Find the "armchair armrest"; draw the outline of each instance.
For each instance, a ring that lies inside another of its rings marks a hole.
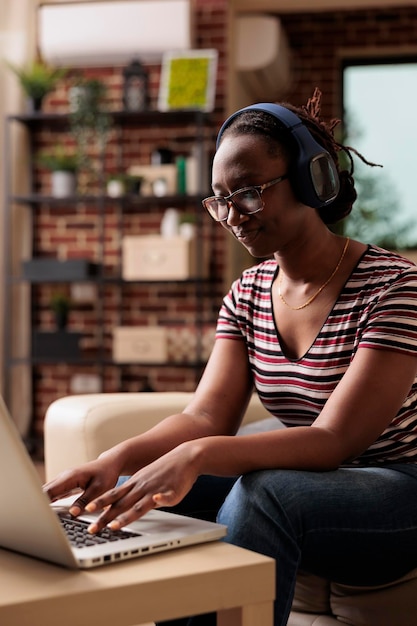
[[[138,393],[108,393],[67,396],[54,401],[47,410],[44,426],[45,470],[47,481],[62,471],[94,459],[105,450],[128,438],[146,431],[170,414],[181,412],[192,397],[192,392],[142,392]],[[270,416],[255,394],[249,404],[244,420],[245,424]]]

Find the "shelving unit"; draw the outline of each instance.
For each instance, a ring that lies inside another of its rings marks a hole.
[[[32,371],[34,406],[36,406],[37,378],[41,377],[42,368],[65,364],[70,368],[69,377],[78,368],[93,368],[101,380],[103,391],[131,390],[137,370],[178,368],[192,372],[195,383],[200,376],[206,360],[203,345],[207,326],[214,325],[218,304],[213,295],[213,275],[177,281],[155,280],[125,281],[122,277],[121,240],[127,234],[158,233],[161,218],[166,208],[175,206],[178,210],[194,214],[198,241],[197,267],[201,270],[203,241],[211,246],[213,225],[201,209],[201,198],[209,192],[204,187],[203,158],[205,147],[210,141],[210,121],[208,115],[201,112],[148,112],[113,112],[113,158],[122,169],[138,163],[137,151],[129,158],[131,135],[143,130],[148,147],[161,139],[152,139],[165,128],[169,141],[185,151],[192,146],[198,155],[198,194],[189,196],[184,194],[159,197],[126,195],[118,198],[110,198],[104,193],[103,178],[92,193],[62,198],[51,197],[42,185],[34,160],[43,133],[47,132],[49,141],[69,131],[68,115],[39,113],[6,117],[5,154],[10,154],[12,126],[16,124],[26,130],[30,154],[29,163],[29,188],[13,194],[10,188],[6,189],[6,227],[4,246],[7,287],[4,346],[5,361],[5,399],[8,404],[14,368],[25,364]],[[95,288],[97,296],[92,303],[80,303],[74,307],[69,330],[84,335],[79,356],[60,354],[56,356],[35,355],[29,341],[25,353],[16,353],[13,343],[13,321],[18,300],[12,291],[17,287],[29,284],[31,308],[31,330],[54,332],[52,318],[47,305],[48,294],[58,286],[68,292],[74,283],[87,283]],[[175,336],[180,328],[189,328],[195,345],[192,358],[169,358],[165,363],[143,362],[115,362],[112,356],[111,330],[116,325],[146,326],[152,323],[170,328]],[[48,275],[29,280],[12,263],[11,237],[13,205],[21,205],[31,229],[33,257],[60,257],[59,249],[65,247],[68,258],[86,258],[98,266],[98,274],[74,279]],[[40,235],[42,220],[62,224],[63,237],[81,238],[84,242],[73,250],[69,242],[44,245]],[[6,158],[5,181],[11,181],[10,158]],[[107,151],[101,163],[102,174],[107,173]],[[106,370],[112,370],[111,385],[106,379]],[[151,293],[151,304],[145,305],[147,293]],[[154,304],[168,302],[166,310]]]

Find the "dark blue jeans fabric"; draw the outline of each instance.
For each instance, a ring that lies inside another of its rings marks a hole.
[[[275,558],[277,562],[274,626],[285,626],[292,604],[297,571],[301,569],[338,582],[357,585],[377,585],[396,579],[417,566],[417,465],[397,464],[391,466],[360,468],[344,468],[327,472],[317,472],[286,470],[272,470],[258,471],[242,476],[238,480],[202,477],[184,501],[174,511],[198,516],[202,513],[211,520],[220,501],[225,500],[216,518],[229,527],[225,541]],[[215,625],[215,615],[194,617],[190,621],[170,623],[203,626]]]

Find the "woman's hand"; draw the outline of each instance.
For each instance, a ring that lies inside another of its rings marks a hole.
[[[78,490],[82,491],[79,497],[74,501],[69,510],[72,515],[76,516],[83,512],[87,504],[103,493],[115,486],[119,476],[119,468],[109,458],[99,457],[98,459],[76,468],[65,471],[51,481],[44,485],[44,491],[52,501],[68,496]]]
[[[124,484],[98,496],[85,507],[87,512],[94,512],[103,511],[96,521],[89,528],[90,532],[96,533],[107,525],[114,531],[136,520],[152,509],[163,506],[173,506],[181,501],[189,491],[199,475],[196,461],[197,457],[198,443],[194,440],[180,445],[160,458],[141,469],[129,478]]]

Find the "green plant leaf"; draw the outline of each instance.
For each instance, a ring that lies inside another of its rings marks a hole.
[[[13,71],[18,78],[22,88],[27,96],[36,99],[42,98],[54,89],[58,81],[64,77],[68,71],[66,68],[56,68],[48,65],[40,61],[36,61],[26,66],[19,67],[11,63],[7,63],[8,67]]]
[[[66,171],[75,172],[81,167],[81,159],[77,153],[71,153],[64,151],[62,147],[57,146],[53,152],[42,152],[37,155],[36,162],[41,166],[52,171]]]

